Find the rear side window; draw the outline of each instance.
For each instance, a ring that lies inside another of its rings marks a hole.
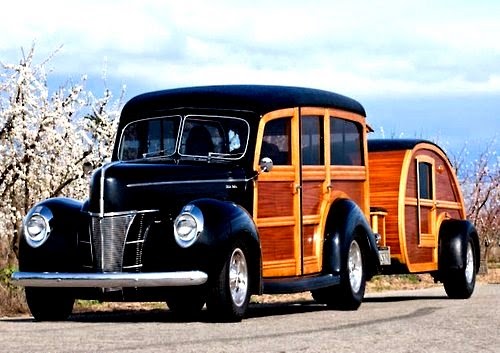
[[[362,130],[360,125],[355,122],[334,117],[330,117],[330,121],[331,165],[345,165],[360,166],[364,165],[362,142]]]
[[[323,116],[302,116],[301,123],[301,156],[303,165],[324,165],[323,140],[323,123]]]

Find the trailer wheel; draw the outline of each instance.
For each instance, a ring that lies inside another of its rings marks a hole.
[[[213,319],[217,321],[230,322],[236,322],[241,321],[246,312],[250,298],[250,289],[249,282],[250,276],[247,258],[248,253],[244,244],[238,242],[232,246],[227,258],[222,269],[211,285],[207,301],[207,307]]]
[[[457,269],[449,270],[446,276],[442,279],[445,290],[449,298],[456,299],[466,299],[470,297],[474,291],[476,276],[475,251],[472,239],[468,235],[467,240],[467,246],[463,261],[464,265],[462,269]]]
[[[366,275],[364,269],[364,263],[362,250],[357,237],[351,241],[346,259],[346,262],[341,274],[341,280],[339,285],[312,291],[312,295],[315,300],[321,303],[327,304],[331,308],[339,310],[357,310],[361,304],[364,296],[366,281]]]
[[[72,312],[75,299],[67,289],[63,288],[50,288],[26,287],[25,290],[27,304],[35,320],[40,321],[62,321],[67,319]]]

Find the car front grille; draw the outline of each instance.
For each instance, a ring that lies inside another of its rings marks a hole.
[[[90,268],[98,272],[139,272],[142,266],[142,256],[143,244],[153,220],[151,213],[137,213],[133,213],[104,215],[104,216],[91,215],[90,220],[88,236],[81,237],[79,243],[81,262],[84,268]]]

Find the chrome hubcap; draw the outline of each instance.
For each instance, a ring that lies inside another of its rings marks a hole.
[[[348,267],[349,279],[351,287],[354,293],[360,291],[362,281],[363,273],[363,267],[361,251],[359,244],[355,241],[353,241],[350,247],[348,257]]]
[[[242,249],[236,248],[231,255],[229,271],[229,279],[230,291],[232,299],[234,304],[239,307],[243,305],[246,299],[248,288],[248,268],[246,260]]]
[[[466,259],[465,275],[467,283],[472,283],[474,274],[474,259],[472,247],[470,241],[467,246]]]

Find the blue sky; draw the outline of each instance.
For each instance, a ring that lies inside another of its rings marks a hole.
[[[88,89],[99,95],[106,84],[117,96],[122,85],[126,85],[127,98],[146,91],[192,85],[243,83],[296,85],[326,89],[353,97],[365,106],[370,124],[376,131],[374,136],[426,138],[436,140],[450,151],[459,150],[465,142],[476,147],[497,137],[495,148],[499,147],[500,127],[500,1],[491,0],[381,1],[335,1],[255,0],[167,1],[130,0],[8,1],[2,3],[0,19],[0,62],[8,63],[17,62],[21,55],[21,47],[28,48],[36,41],[36,61],[41,62],[62,45],[61,49],[50,62],[49,86],[57,86],[86,74],[89,78]]]

